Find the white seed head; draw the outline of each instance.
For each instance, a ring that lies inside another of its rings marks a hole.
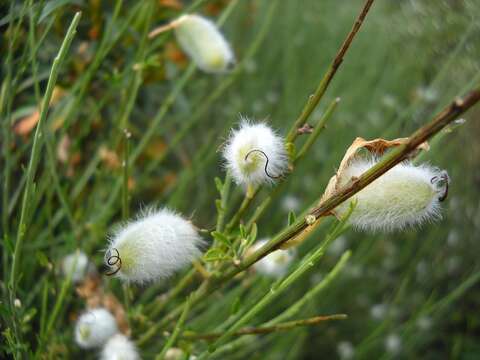
[[[71,275],[72,282],[76,283],[81,281],[84,279],[88,272],[93,271],[93,264],[90,263],[88,257],[84,252],[80,251],[75,252],[70,254],[65,257],[62,262],[62,271],[65,276]]]
[[[139,360],[140,357],[136,348],[133,342],[128,338],[124,335],[119,333],[113,336],[107,341],[102,350],[101,355],[101,360]]]
[[[280,278],[284,276],[287,272],[289,267],[295,256],[295,252],[291,249],[283,250],[279,249],[272,252],[254,264],[254,269],[259,273],[268,277],[276,278]],[[256,242],[252,250],[257,250],[266,244],[269,240],[260,240]]]
[[[209,20],[199,15],[183,15],[178,20],[174,21],[173,26],[177,40],[182,48],[192,59],[199,68],[205,72],[216,73],[225,72],[235,61],[233,53],[230,46],[215,24]]]
[[[226,165],[236,183],[244,185],[255,185],[263,183],[271,183],[286,171],[288,164],[288,158],[285,149],[283,139],[264,123],[253,124],[244,118],[238,130],[233,130],[225,146],[223,154],[226,161]]]
[[[417,225],[440,218],[440,202],[445,196],[448,189],[448,175],[444,172],[426,165],[415,166],[407,161],[396,166],[357,193],[352,199],[356,199],[357,204],[349,220],[355,227],[366,230],[380,230],[391,231]],[[345,186],[353,178],[358,177],[376,163],[377,159],[363,159],[359,158],[352,161],[342,174],[339,186]],[[334,212],[338,215],[344,215],[350,207],[348,201],[335,208]]]
[[[142,283],[167,278],[175,272],[189,264],[201,254],[199,248],[203,243],[195,228],[191,223],[175,213],[167,209],[155,210],[151,209],[143,212],[136,220],[125,225],[116,232],[111,240],[104,260],[118,276],[124,280]]]
[[[118,332],[118,329],[116,321],[113,315],[107,310],[103,308],[97,308],[84,312],[78,319],[75,328],[75,340],[78,345],[83,348],[92,348],[101,346],[112,336]]]

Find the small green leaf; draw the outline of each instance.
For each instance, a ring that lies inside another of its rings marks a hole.
[[[230,240],[226,235],[222,233],[217,231],[213,231],[211,234],[213,238],[219,242],[228,246],[232,245]]]
[[[222,260],[226,260],[231,259],[231,257],[223,252],[221,249],[217,248],[212,248],[207,251],[204,256],[204,261],[206,262],[210,262]]]
[[[240,233],[240,237],[243,238],[247,238],[247,232],[245,226],[242,224],[240,224],[239,229]]]
[[[289,226],[295,223],[297,218],[296,217],[295,213],[292,211],[290,211],[288,215],[288,226]]]
[[[258,230],[256,223],[253,223],[252,228],[248,237],[248,242],[247,240],[248,245],[250,245],[255,242],[256,238],[257,238]]]

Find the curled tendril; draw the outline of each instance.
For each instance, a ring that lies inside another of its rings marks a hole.
[[[109,271],[105,273],[105,275],[110,276],[112,276],[119,272],[122,266],[122,263],[119,252],[116,248],[112,248],[107,251],[105,255],[105,260],[106,264],[110,267],[116,267],[111,271]],[[116,254],[112,254],[112,251],[116,252],[114,253]]]
[[[439,176],[436,176],[432,177],[430,181],[432,184],[436,184],[437,182],[442,181],[444,184],[444,191],[442,195],[440,196],[438,200],[441,202],[442,202],[447,198],[449,189],[449,178],[447,172],[443,173]]]
[[[281,175],[275,176],[269,173],[268,170],[269,158],[265,152],[259,149],[252,149],[254,150],[250,150],[246,155],[244,160],[246,161],[251,153],[256,152],[260,153],[265,157],[266,161],[264,169],[265,174],[270,178],[273,179],[277,179],[281,177]]]

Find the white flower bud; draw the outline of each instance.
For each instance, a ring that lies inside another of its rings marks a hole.
[[[115,273],[122,279],[141,283],[169,277],[176,271],[191,263],[197,257],[201,254],[199,248],[203,243],[195,228],[191,223],[168,209],[157,210],[148,210],[140,215],[138,219],[127,224],[116,232],[111,241],[105,257],[106,262],[112,269],[111,274]]]
[[[207,19],[198,15],[184,15],[172,23],[177,40],[182,48],[193,60],[200,69],[206,72],[217,73],[227,71],[230,65],[234,64],[234,56],[230,46],[214,23]]]
[[[140,357],[134,343],[123,334],[116,334],[109,339],[104,346],[101,353],[101,360],[139,360]]]
[[[281,278],[286,274],[289,267],[294,258],[294,250],[290,249],[284,250],[279,249],[272,252],[254,264],[254,269],[259,273],[268,277],[277,278]],[[257,250],[266,244],[269,240],[260,240],[255,243],[253,250]]]
[[[65,257],[62,262],[62,270],[63,274],[67,277],[71,274],[71,278],[72,282],[76,283],[81,281],[84,279],[88,272],[94,272],[94,265],[90,263],[88,257],[84,252],[80,251],[75,252],[70,254]]]
[[[113,315],[107,310],[103,308],[96,308],[83,313],[78,319],[75,328],[75,340],[80,347],[85,348],[92,348],[101,346],[112,336],[118,332],[117,324]]]
[[[389,231],[409,227],[440,218],[440,203],[447,195],[449,178],[446,172],[425,165],[415,166],[408,162],[397,165],[360,191],[352,198],[358,201],[349,221],[357,228],[368,230],[382,230]],[[358,177],[375,164],[377,159],[354,159],[342,173],[339,185],[344,187],[353,178]],[[336,208],[333,212],[337,215],[344,215],[349,210],[349,200]]]
[[[255,185],[263,183],[270,183],[280,176],[286,171],[288,164],[288,158],[285,150],[283,138],[279,136],[268,126],[264,123],[252,124],[246,119],[242,121],[239,130],[233,130],[229,139],[224,149],[223,155],[226,160],[226,165],[236,183],[246,185]]]

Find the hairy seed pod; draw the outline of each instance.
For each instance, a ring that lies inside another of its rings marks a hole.
[[[283,250],[279,249],[274,251],[270,253],[259,261],[254,264],[254,269],[260,274],[269,277],[276,278],[280,278],[284,276],[287,272],[290,265],[294,259],[295,253],[293,249]],[[253,250],[257,250],[266,244],[269,240],[259,240],[254,244]]]
[[[447,173],[426,165],[415,166],[408,161],[397,165],[360,191],[352,198],[358,201],[349,221],[357,228],[374,231],[378,230],[391,231],[417,225],[440,218],[440,203],[447,195],[449,179]],[[346,186],[352,178],[358,177],[364,172],[377,163],[377,159],[364,159],[360,158],[353,160],[342,173],[339,185]],[[341,216],[347,212],[349,207],[348,201],[335,208],[334,213]]]
[[[118,332],[117,324],[115,318],[109,311],[103,308],[96,308],[83,313],[78,319],[75,328],[75,340],[80,347],[85,348],[94,348],[102,345],[112,336]]]
[[[133,342],[123,334],[116,334],[109,339],[104,346],[101,353],[101,360],[139,360],[140,357],[136,348]]]
[[[64,257],[62,261],[62,272],[66,277],[70,275],[72,282],[77,283],[83,281],[86,275],[95,271],[94,265],[90,262],[87,256],[83,251],[77,251]]]
[[[150,209],[144,212],[135,220],[128,223],[117,231],[111,240],[105,256],[106,263],[112,270],[111,275],[115,274],[125,280],[139,283],[153,281],[169,277],[176,271],[191,263],[197,257],[201,254],[199,248],[203,243],[195,228],[191,223],[172,211],[164,209],[158,211]]]
[[[234,62],[234,56],[229,44],[214,23],[204,17],[197,15],[183,15],[172,24],[177,40],[182,48],[192,59],[201,70],[212,73],[219,73],[227,71]]]
[[[226,163],[226,167],[231,173],[233,178],[237,184],[246,185],[256,185],[264,183],[271,183],[282,175],[286,171],[288,164],[288,158],[285,150],[283,138],[278,135],[268,126],[264,123],[252,123],[244,118],[238,130],[233,130],[225,146],[223,153]]]

